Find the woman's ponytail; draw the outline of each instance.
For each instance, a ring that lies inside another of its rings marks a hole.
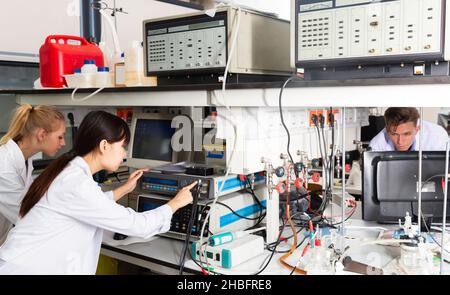
[[[23,131],[27,128],[25,128],[29,119],[30,115],[34,109],[30,104],[24,104],[17,109],[10,123],[8,131],[0,140],[0,145],[4,145],[10,140],[19,141],[23,135]]]

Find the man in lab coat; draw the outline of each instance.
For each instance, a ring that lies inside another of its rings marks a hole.
[[[414,108],[403,107],[405,108],[392,107],[387,109],[384,115],[386,126],[382,131],[371,140],[370,145],[372,151],[419,151],[419,144],[420,129],[423,128],[423,137],[421,141],[422,150],[427,151],[442,151],[446,149],[446,144],[448,140],[448,135],[444,128],[436,124],[427,121],[423,121],[423,126],[420,126],[419,121],[420,116],[418,110]]]

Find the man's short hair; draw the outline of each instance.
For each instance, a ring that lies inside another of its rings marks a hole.
[[[418,121],[420,117],[419,113],[417,109],[413,107],[409,108],[410,107],[405,107],[401,108],[397,107],[391,107],[386,110],[384,116],[386,125],[386,129],[388,130],[392,127],[396,128],[398,125],[406,123],[411,122],[416,126],[418,125]]]

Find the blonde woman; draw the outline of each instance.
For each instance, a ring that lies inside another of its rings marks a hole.
[[[0,139],[0,245],[2,245],[10,228],[17,222],[19,214],[20,204],[25,193],[31,184],[33,167],[31,157],[37,153],[42,152],[49,156],[54,156],[65,144],[64,138],[65,130],[65,120],[63,114],[53,107],[44,105],[34,107],[28,104],[19,107],[15,112],[11,121],[8,132]]]

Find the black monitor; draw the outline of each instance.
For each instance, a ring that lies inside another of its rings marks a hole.
[[[403,219],[407,211],[417,221],[418,212],[419,164],[418,152],[365,152],[363,156],[363,189],[362,210],[363,220],[376,221],[382,223],[397,223],[399,219]],[[443,215],[443,202],[444,196],[442,184],[445,172],[445,152],[423,152],[422,171],[422,212],[428,221],[441,222]],[[447,209],[448,215],[450,215],[450,207],[448,204]]]
[[[155,114],[136,114],[133,118],[131,131],[132,135],[128,153],[127,166],[135,168],[153,168],[176,162],[176,154],[173,150],[171,142],[173,135],[175,134],[176,128],[172,127],[172,123],[173,115]]]

